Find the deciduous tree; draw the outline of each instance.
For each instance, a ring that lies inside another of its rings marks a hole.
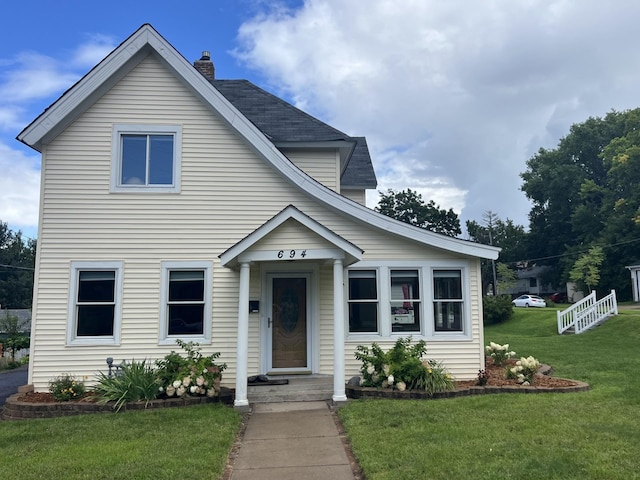
[[[441,209],[432,199],[426,204],[420,194],[410,189],[399,191],[388,189],[386,193],[380,192],[380,199],[378,205],[375,210],[383,214],[412,225],[438,233],[454,237],[461,234],[460,223],[458,216],[452,209],[447,210]]]

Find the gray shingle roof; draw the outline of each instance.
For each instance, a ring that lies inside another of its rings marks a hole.
[[[376,188],[377,182],[365,138],[361,137],[351,137],[332,127],[246,80],[216,80],[209,80],[223,96],[231,103],[268,138],[274,143],[285,142],[312,142],[345,141],[355,142],[355,147],[347,159],[341,179],[341,185],[345,187]]]

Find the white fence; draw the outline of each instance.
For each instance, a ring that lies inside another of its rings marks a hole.
[[[562,312],[558,311],[557,313],[558,333],[561,334],[570,329],[573,328],[574,333],[579,334],[600,323],[610,316],[618,314],[617,302],[616,297],[615,290],[612,290],[610,294],[600,300],[596,300],[596,292],[594,291],[589,295]]]

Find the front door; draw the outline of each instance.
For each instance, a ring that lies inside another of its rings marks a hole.
[[[267,326],[269,330],[269,371],[300,372],[309,370],[309,301],[308,297],[309,285],[309,275],[303,274],[275,274],[270,276],[270,306]]]

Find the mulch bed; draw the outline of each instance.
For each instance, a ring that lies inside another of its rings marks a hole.
[[[491,387],[509,386],[514,387],[523,387],[516,380],[507,378],[506,373],[506,369],[516,365],[516,360],[512,359],[508,360],[504,366],[494,365],[492,359],[487,359],[485,367],[485,371],[488,375],[488,381],[486,386]],[[559,378],[551,376],[552,370],[549,366],[543,365],[536,376],[532,386],[536,387],[555,388],[573,387],[579,385],[580,382],[568,379]],[[478,385],[476,380],[469,380],[467,381],[459,381],[455,382],[458,388],[465,388]]]

